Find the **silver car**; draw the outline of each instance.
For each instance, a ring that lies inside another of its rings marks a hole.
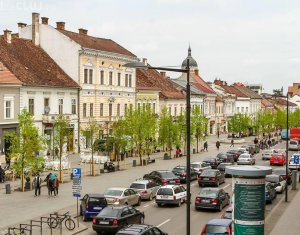
[[[240,155],[237,162],[237,165],[254,165],[255,163],[255,158],[254,160],[253,155],[246,153],[244,153]]]
[[[130,186],[130,188],[135,189],[140,195],[142,199],[151,200],[155,197],[157,191],[161,186],[154,182],[155,181],[147,180],[136,180],[138,181],[134,181]]]
[[[192,168],[199,174],[203,173],[201,172],[207,169],[211,169],[211,167],[208,163],[202,162],[192,162],[191,164],[191,168]]]
[[[107,201],[108,205],[117,205],[115,206],[124,205],[140,205],[141,203],[141,197],[139,193],[135,190],[130,188],[110,188],[104,192],[104,195]]]

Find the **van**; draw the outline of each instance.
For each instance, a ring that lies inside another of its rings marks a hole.
[[[294,150],[298,151],[299,149],[299,141],[297,140],[290,140],[289,142],[288,149],[290,150]]]
[[[156,200],[156,203],[159,207],[163,204],[170,204],[177,205],[178,207],[184,202],[187,200],[187,193],[185,188],[181,185],[165,185],[167,186],[162,186],[157,192],[155,200]]]

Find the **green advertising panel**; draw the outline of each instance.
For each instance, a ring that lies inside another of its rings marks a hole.
[[[264,225],[250,225],[252,226],[239,224],[234,224],[234,234],[237,235],[260,235],[264,234]]]
[[[234,215],[234,219],[236,220],[247,221],[263,221],[264,219],[265,205],[265,184],[235,184],[234,192],[235,196]]]

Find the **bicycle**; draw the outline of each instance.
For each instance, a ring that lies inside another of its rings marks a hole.
[[[22,229],[18,228],[14,227],[15,228],[10,228],[7,234],[5,235],[26,235],[27,233],[25,232],[26,228],[20,228]],[[12,234],[11,232],[12,230]],[[16,230],[18,231],[15,231]]]
[[[57,224],[62,224],[65,219],[65,226],[69,231],[74,230],[75,226],[75,222],[71,217],[71,215],[69,215],[69,212],[67,212],[62,215],[57,214],[59,213],[55,213],[53,214],[57,217],[52,217],[52,215],[48,218],[47,223],[49,227],[53,229],[57,227],[59,225]]]

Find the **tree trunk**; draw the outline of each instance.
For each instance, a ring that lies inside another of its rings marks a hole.
[[[94,167],[94,157],[93,144],[92,144],[91,148],[91,152],[92,156],[91,161],[92,166],[91,173],[92,176],[95,176]]]
[[[198,135],[196,139],[197,141],[197,153],[199,153],[198,149],[199,145],[198,147],[199,143],[199,137]]]
[[[59,180],[62,184],[62,168],[61,164],[62,160],[62,144],[60,144],[60,148],[59,159]]]
[[[24,167],[22,167],[21,174],[21,191],[24,192],[25,191],[24,188]]]

